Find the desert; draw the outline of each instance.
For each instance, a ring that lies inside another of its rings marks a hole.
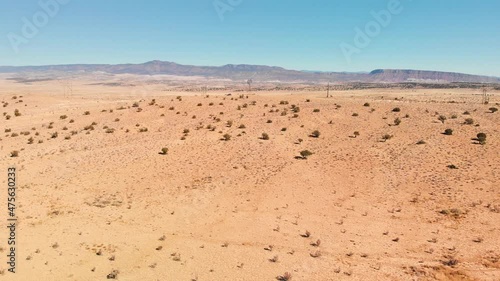
[[[160,76],[161,83],[145,82],[136,76],[116,75],[23,81],[9,79],[12,75],[2,74],[0,84],[2,109],[0,156],[3,174],[12,166],[16,169],[17,258],[15,275],[8,272],[9,264],[2,262],[0,279],[7,280],[428,280],[500,280],[500,185],[499,114],[499,89],[488,87],[488,104],[484,104],[484,88],[381,87],[365,89],[332,86],[327,97],[327,85],[290,85],[291,90],[241,83],[229,86],[225,80]],[[5,229],[0,250],[3,262],[9,253]],[[2,200],[3,220],[7,205]],[[8,185],[4,175],[1,183]]]

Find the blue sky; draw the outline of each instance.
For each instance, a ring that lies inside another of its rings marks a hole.
[[[372,12],[388,11],[389,0],[198,0],[161,1],[157,0],[3,0],[0,4],[0,65],[31,65],[85,63],[140,63],[152,60],[163,60],[196,65],[255,64],[275,65],[298,70],[349,71],[369,71],[379,68],[395,68],[451,71],[487,75],[500,76],[500,0],[400,0],[400,13],[391,13],[391,19],[385,27],[375,21]],[[368,23],[378,24],[380,30],[374,29],[368,45],[355,45],[356,27],[363,31]],[[22,31],[27,21],[34,24],[38,15],[39,29],[27,38]],[[60,10],[49,16],[39,3],[70,2],[58,4]],[[343,43],[358,49],[348,60],[339,46]],[[228,8],[225,12],[217,11],[214,2],[221,8]],[[44,23],[43,12],[48,20]]]

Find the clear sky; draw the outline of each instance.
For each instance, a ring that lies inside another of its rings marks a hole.
[[[140,63],[152,60],[162,60],[195,65],[252,64],[271,65],[300,70],[343,71],[369,71],[380,68],[394,68],[451,71],[485,75],[500,76],[500,0],[400,0],[399,12],[389,12],[388,6],[391,0],[170,0],[0,0],[0,65],[30,65],[88,63]],[[372,28],[368,44],[355,44],[356,27],[363,31],[370,22]],[[374,24],[372,12],[388,11],[392,19]],[[358,50],[347,60],[340,46],[350,46]],[[55,3],[54,1],[67,2],[58,5],[58,9],[44,9],[40,3]],[[26,26],[35,25],[36,32]]]

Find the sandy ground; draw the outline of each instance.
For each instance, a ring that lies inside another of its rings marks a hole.
[[[288,272],[296,280],[500,280],[500,112],[490,114],[488,108],[500,102],[500,93],[493,92],[490,105],[481,105],[481,92],[474,90],[382,90],[335,92],[331,99],[322,92],[273,92],[246,93],[208,92],[209,96],[162,90],[154,86],[135,87],[91,85],[88,81],[73,82],[71,92],[58,80],[24,84],[3,80],[0,84],[1,111],[12,117],[8,120],[3,115],[0,124],[1,185],[7,189],[7,167],[17,166],[17,274],[7,272],[7,229],[1,231],[1,280],[106,280],[109,276],[122,280],[274,280]],[[5,189],[0,197],[2,224],[6,224],[7,202]],[[471,140],[481,131],[487,134],[486,145],[480,145]],[[304,149],[314,154],[306,159],[296,159]],[[297,117],[293,117],[292,104],[300,108]],[[455,130],[451,136],[442,134],[447,127]],[[308,136],[316,129],[322,134],[317,138]],[[464,125],[465,118],[473,118],[474,125]],[[166,155],[158,154],[164,146],[169,149]],[[13,150],[19,151],[19,157],[9,157]],[[386,141],[381,140],[385,134],[394,136]],[[225,133],[232,137],[227,141],[221,140]],[[438,120],[439,115],[447,116],[444,123]],[[269,140],[261,139],[262,133],[269,134]],[[16,108],[22,116],[13,115]],[[393,125],[397,117],[402,123]]]

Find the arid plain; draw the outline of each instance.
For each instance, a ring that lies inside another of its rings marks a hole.
[[[17,167],[18,187],[17,198],[19,216],[17,274],[6,273],[6,238],[0,241],[2,280],[288,280],[500,280],[500,112],[492,113],[490,107],[499,108],[500,93],[493,90],[489,106],[481,103],[482,91],[473,89],[383,89],[334,91],[329,99],[324,91],[254,91],[212,90],[196,92],[169,90],[154,84],[130,86],[79,79],[69,85],[53,80],[19,83],[4,78],[0,83],[2,107],[0,153],[2,184],[6,187],[6,171],[9,166]],[[481,145],[475,139],[478,133],[486,133],[486,142]],[[1,219],[6,222],[6,201],[3,194]],[[305,151],[313,153],[303,160],[300,153]],[[443,134],[446,129],[453,129],[452,135]],[[8,237],[5,228],[0,237]]]

